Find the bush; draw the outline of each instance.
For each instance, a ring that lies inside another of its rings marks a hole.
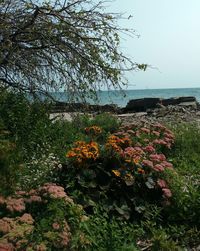
[[[18,151],[17,151],[15,143],[10,140],[10,132],[6,130],[2,122],[0,120],[0,193],[8,194],[14,190],[17,180],[17,172],[19,172],[20,167],[19,160]]]
[[[0,225],[0,249],[11,247],[7,250],[70,250],[80,250],[80,248],[88,246],[90,244],[84,231],[81,226],[81,223],[88,218],[84,215],[81,206],[74,204],[71,198],[66,195],[63,188],[52,183],[47,183],[37,189],[31,190],[27,192],[23,191],[18,191],[13,195],[9,197],[0,197],[0,210],[1,214]]]
[[[173,169],[172,164],[167,161],[165,156],[159,152],[164,147],[171,147],[174,137],[171,131],[160,125],[154,125],[150,124],[145,127],[139,128],[130,125],[120,128],[120,131],[110,134],[104,142],[98,140],[101,133],[101,128],[92,126],[85,129],[88,135],[87,141],[79,141],[75,142],[73,147],[67,152],[67,165],[64,166],[61,174],[60,181],[76,198],[78,202],[82,204],[90,210],[99,200],[103,200],[106,208],[112,214],[117,214],[127,219],[135,212],[140,214],[143,210],[143,205],[145,201],[167,204],[172,195],[167,183],[163,178],[163,173],[165,169]]]
[[[36,101],[32,103],[24,96],[20,94],[16,94],[8,92],[3,92],[0,96],[0,118],[3,122],[6,129],[10,131],[12,137],[14,142],[16,143],[18,148],[22,148],[23,152],[25,156],[29,156],[31,154],[30,152],[37,150],[37,145],[41,145],[49,141],[48,137],[49,135],[49,131],[51,128],[51,123],[49,119],[48,108],[46,104],[39,102],[41,101]]]

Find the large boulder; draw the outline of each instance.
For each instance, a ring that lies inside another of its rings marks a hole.
[[[189,97],[178,97],[166,99],[162,99],[161,101],[162,105],[166,106],[171,105],[179,105],[177,104],[188,102],[186,103],[191,102],[196,102],[196,98],[191,96],[187,96]]]
[[[197,101],[195,97],[189,96],[187,97],[177,97],[165,99],[157,98],[149,98],[133,99],[129,101],[125,108],[122,109],[124,113],[125,112],[131,112],[129,111],[138,112],[142,112],[146,111],[150,109],[161,108],[172,105],[173,106],[178,105],[182,105],[186,104],[188,106],[197,106]]]
[[[126,111],[130,111],[141,112],[146,111],[148,109],[156,108],[158,103],[161,103],[161,99],[159,98],[144,98],[140,99],[134,99],[129,101],[124,110]]]

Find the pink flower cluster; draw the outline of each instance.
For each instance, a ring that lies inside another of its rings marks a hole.
[[[63,187],[59,186],[54,183],[47,183],[45,184],[41,187],[38,189],[39,193],[46,197],[46,196],[54,199],[64,199],[66,202],[73,203],[73,200],[68,196],[67,195],[65,192]]]
[[[126,137],[130,139],[130,143],[128,147],[121,147],[121,152],[117,152],[119,157],[116,161],[115,165],[118,168],[112,169],[112,173],[119,179],[125,179],[125,177],[129,177],[134,182],[128,183],[134,185],[138,177],[138,182],[144,181],[148,188],[152,186],[152,184],[149,185],[148,179],[152,179],[154,189],[158,189],[161,188],[163,194],[163,198],[167,200],[172,196],[171,192],[167,185],[167,181],[161,180],[166,183],[161,187],[159,186],[160,182],[159,178],[166,169],[170,169],[173,170],[173,165],[167,161],[166,157],[161,151],[163,146],[167,148],[171,148],[175,138],[172,132],[164,126],[160,124],[152,124],[145,122],[142,125],[131,124],[121,127],[119,132],[118,132],[113,135],[120,137]]]
[[[170,149],[173,143],[175,138],[173,132],[162,125],[158,123],[157,124],[153,124],[145,122],[144,121],[143,125],[130,124],[130,125],[121,127],[120,129],[120,133],[122,134],[126,133],[130,136],[135,137],[136,141],[140,140],[138,141],[144,146],[146,146],[146,144],[149,144],[155,147],[162,146],[164,146]]]
[[[166,169],[172,169],[173,171],[173,165],[165,160],[167,159],[166,158],[164,154],[151,154],[150,156],[149,154],[149,159],[145,159],[142,161],[142,165],[149,167],[155,171],[157,172],[161,172],[165,170]]]
[[[59,199],[63,199],[67,202],[69,203],[73,203],[73,200],[65,193],[64,188],[53,183],[46,183],[41,187],[37,189],[33,189],[28,192],[22,191],[17,191],[14,196],[10,196],[6,198],[0,196],[0,206],[5,206],[8,211],[12,213],[16,212],[20,213],[26,210],[26,203],[35,203],[33,202],[41,203],[45,203],[45,198]]]
[[[125,148],[123,152],[122,151],[122,156],[125,160],[126,161],[128,162],[130,159],[130,162],[138,163],[141,159],[144,154],[144,152],[142,148],[137,146],[133,147],[129,147]]]
[[[16,250],[21,250],[22,245],[26,244],[28,241],[25,237],[30,234],[33,230],[34,226],[33,227],[34,220],[30,214],[26,213],[21,216],[22,217],[17,217],[13,218],[3,217],[0,221],[0,233],[3,234],[3,238],[0,239],[0,250],[9,250],[7,251]]]
[[[170,189],[169,189],[167,184],[165,180],[161,179],[158,179],[157,182],[158,187],[160,187],[162,189],[163,195],[167,200],[169,198],[172,197],[172,194]]]
[[[22,191],[18,191],[12,196],[5,198],[2,196],[0,196],[0,208],[8,214],[14,216],[12,218],[6,217],[0,218],[0,235],[4,235],[0,239],[0,251],[6,250],[10,251],[13,250],[21,250],[22,245],[29,246],[34,250],[38,250],[42,251],[47,249],[46,244],[42,243],[33,247],[28,241],[27,236],[33,231],[34,227],[34,220],[32,215],[26,212],[27,208],[31,207],[25,207],[29,204],[34,203],[41,203],[45,204],[48,203],[49,199],[63,199],[67,203],[73,204],[73,200],[65,194],[64,188],[53,183],[47,183],[37,189],[32,189],[28,192]],[[52,245],[56,248],[66,248],[68,245],[71,237],[70,228],[65,219],[63,222],[59,223],[55,221],[52,225],[52,230],[45,234],[48,235],[49,232],[50,239],[52,235],[56,236],[55,240]],[[16,212],[18,216],[20,213],[21,216],[14,217]]]

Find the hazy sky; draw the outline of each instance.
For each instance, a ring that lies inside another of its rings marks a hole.
[[[130,84],[129,88],[132,89],[157,88],[170,88],[193,87],[200,87],[200,0],[116,0],[111,4],[111,9],[116,12],[125,12],[127,16],[132,14],[133,18],[119,22],[124,26],[130,28],[135,29],[140,36],[140,38],[132,38],[126,37],[126,40],[122,40],[122,50],[134,59],[137,63],[147,63],[158,69],[150,69],[145,72],[139,72],[130,74],[128,77]]]

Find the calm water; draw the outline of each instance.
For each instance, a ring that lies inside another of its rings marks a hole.
[[[112,103],[122,107],[125,106],[130,99],[134,99],[148,97],[153,97],[166,98],[184,96],[195,96],[198,101],[200,102],[200,88],[184,88],[180,89],[155,89],[135,90],[127,90],[122,93],[123,92],[117,91],[102,91],[98,93],[99,98],[100,100],[100,104],[108,104]],[[58,93],[60,94],[56,95],[56,99],[60,101],[66,101],[66,94],[62,93]]]

